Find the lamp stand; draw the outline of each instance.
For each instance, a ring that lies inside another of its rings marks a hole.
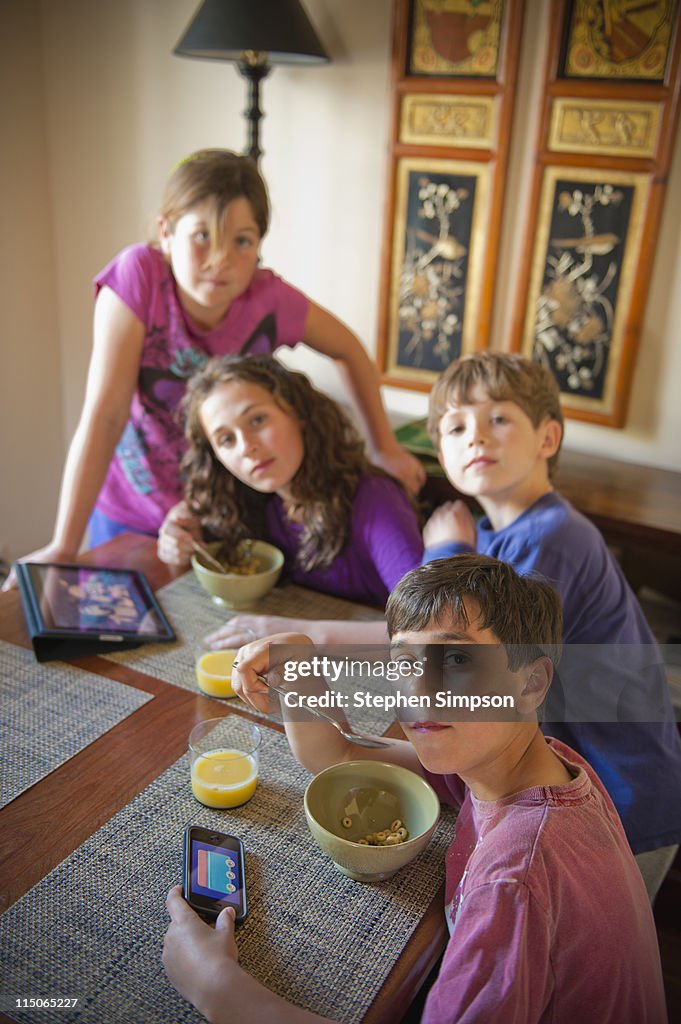
[[[248,108],[244,113],[249,125],[249,145],[246,153],[257,165],[262,154],[259,142],[259,122],[264,115],[259,105],[260,95],[260,83],[269,73],[272,67],[264,60],[255,62],[246,59],[238,62],[238,70],[248,81],[249,89],[248,100],[249,104]]]

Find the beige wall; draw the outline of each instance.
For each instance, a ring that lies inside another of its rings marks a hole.
[[[4,376],[2,480],[3,490],[0,547],[13,556],[47,539],[56,501],[57,467],[78,418],[88,361],[92,316],[91,277],[122,246],[145,237],[167,173],[178,159],[199,146],[220,145],[241,149],[245,141],[245,84],[230,64],[175,58],[170,52],[195,9],[195,0],[118,0],[114,5],[82,0],[4,0],[11,25],[4,25],[3,94],[15,102],[3,105],[3,162],[3,265],[11,263],[11,277],[2,276]],[[373,352],[375,345],[388,126],[391,0],[307,0],[307,7],[334,59],[325,68],[276,68],[263,85],[263,164],[274,206],[273,225],[263,247],[264,261],[346,321]],[[681,237],[681,136],[675,152],[628,423],[623,431],[568,422],[568,447],[680,469],[681,404],[676,393],[681,377]],[[505,218],[502,231],[493,346],[501,349],[512,305],[518,254],[521,246],[548,10],[545,0],[530,0],[531,16],[527,18]],[[329,362],[301,350],[290,358],[338,397],[340,384]],[[425,396],[386,388],[386,404],[402,416],[422,415]],[[39,395],[40,418],[24,398]]]
[[[43,70],[40,47],[41,22],[39,4],[33,0],[18,0],[2,4],[2,31],[0,35],[0,517],[0,556],[10,557],[28,549],[49,534],[63,457],[63,428],[60,339],[57,321],[49,157],[46,135]]]

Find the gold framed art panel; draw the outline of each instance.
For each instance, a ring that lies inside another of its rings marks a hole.
[[[499,228],[524,6],[523,0],[395,0],[392,73],[392,125],[381,276],[377,358],[384,383],[426,392],[445,367],[461,353],[488,347]]]
[[[509,347],[547,364],[558,380],[564,415],[617,428],[625,424],[637,356],[645,348],[642,327],[679,110],[681,46],[681,0],[655,0],[646,4],[609,4],[603,0],[551,0],[551,22],[557,29],[550,37],[527,228],[528,241],[522,257]]]
[[[500,63],[500,51],[504,0],[413,0],[410,6],[409,35],[407,54],[407,73],[411,75],[423,75],[443,77],[497,77]]]
[[[398,139],[400,143],[425,146],[436,145],[454,149],[469,148],[492,149],[497,142],[498,104],[496,97],[422,93],[404,95],[401,100],[399,132]]]
[[[593,100],[582,97],[558,97],[553,101],[547,148],[555,152],[560,152],[638,158],[653,158],[657,147],[661,111],[658,103],[641,101]]]
[[[652,82],[663,83],[668,71],[675,24],[679,0],[616,0],[571,0],[565,21],[565,41],[559,77],[578,79],[597,79],[624,82]]]
[[[402,157],[397,159],[395,217],[393,225],[387,343],[386,372],[395,378],[419,382],[429,387],[452,360],[476,348],[486,233],[489,217],[491,164],[417,157]]]
[[[650,174],[611,170],[605,171],[567,166],[548,166],[544,171],[539,206],[538,226],[532,260],[522,347],[523,354],[546,366],[556,377],[569,407],[609,418],[614,415],[636,272],[640,259],[651,186]]]

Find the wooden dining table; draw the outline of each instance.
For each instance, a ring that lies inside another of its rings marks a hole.
[[[68,760],[0,809],[0,912],[4,912],[186,752],[188,734],[195,723],[218,714],[249,714],[215,702],[197,692],[183,689],[124,664],[96,656],[77,660],[77,667],[145,692],[151,699]],[[399,1022],[445,947],[447,937],[442,887],[427,907],[363,1020],[370,1022]],[[81,555],[81,563],[141,570],[155,592],[185,571],[159,562],[154,539],[125,533],[105,545]],[[19,594],[16,590],[0,594],[0,640],[27,648],[31,647]],[[5,1024],[13,1019],[0,1012],[0,1020]],[[279,723],[267,723],[270,728],[283,730]],[[388,736],[399,727],[394,723],[387,731]]]

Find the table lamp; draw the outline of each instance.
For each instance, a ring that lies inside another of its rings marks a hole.
[[[249,84],[249,106],[245,114],[249,124],[249,143],[246,154],[257,163],[262,153],[259,143],[259,122],[263,115],[259,107],[259,85],[271,69],[271,64],[312,64],[325,62],[329,59],[299,0],[204,0],[173,51],[176,55],[207,59],[234,61]]]

